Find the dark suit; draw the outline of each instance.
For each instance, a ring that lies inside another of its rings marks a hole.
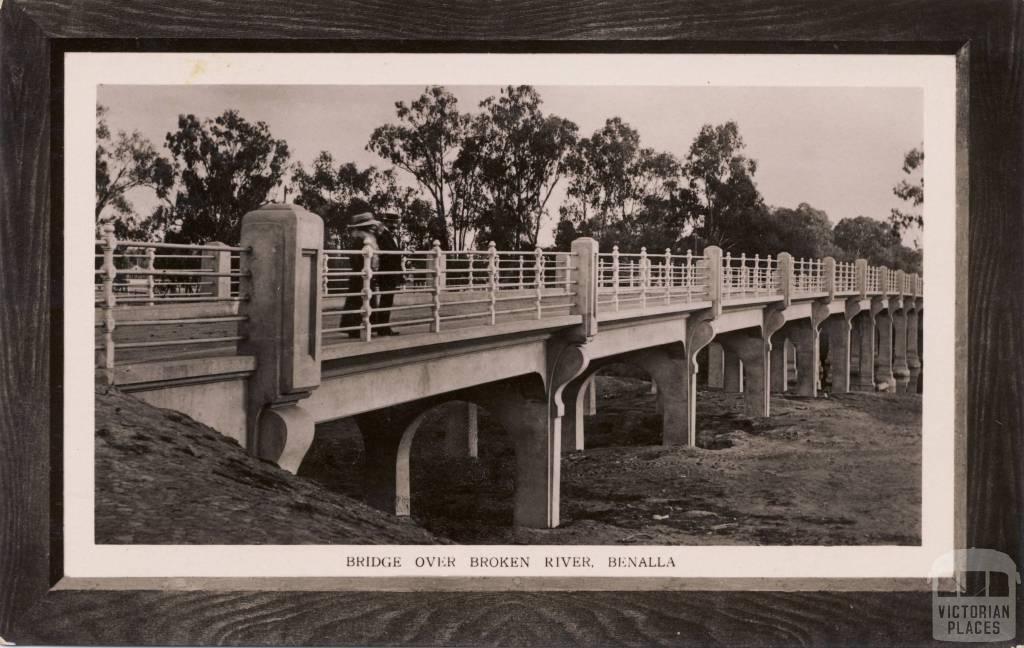
[[[373,276],[371,287],[374,293],[372,300],[371,321],[377,334],[388,335],[392,333],[390,327],[386,326],[390,319],[391,311],[377,310],[390,308],[394,301],[394,294],[378,295],[377,291],[394,291],[404,284],[404,277],[398,274]],[[346,298],[343,309],[347,311],[362,311],[363,302],[364,278],[358,275],[349,277],[347,293],[355,293]],[[376,247],[382,251],[396,251],[400,249],[393,235],[386,229],[380,228],[375,235]],[[380,255],[377,271],[402,271],[402,262],[401,255]],[[341,323],[343,327],[359,326],[362,322],[361,312],[354,312],[342,315]],[[364,256],[360,253],[354,253],[349,258],[352,272],[362,273],[364,267]],[[352,337],[359,337],[359,331],[351,331],[347,333]],[[358,245],[362,246],[362,240],[358,240]]]

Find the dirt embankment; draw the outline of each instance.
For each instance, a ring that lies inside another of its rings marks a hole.
[[[114,390],[96,387],[96,543],[107,544],[424,544],[444,542],[409,520],[386,515],[344,495],[327,490],[315,481],[299,478],[245,453],[233,440],[176,412],[156,408]]]

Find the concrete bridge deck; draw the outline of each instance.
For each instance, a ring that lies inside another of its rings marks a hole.
[[[886,386],[919,365],[918,334],[923,303],[921,278],[863,262],[724,255],[712,246],[701,255],[599,253],[593,239],[578,239],[569,253],[467,252],[402,252],[405,285],[382,291],[375,250],[324,251],[321,219],[293,205],[273,205],[246,216],[239,248],[118,242],[109,231],[98,259],[101,299],[97,309],[98,376],[156,405],[183,411],[236,439],[253,453],[296,471],[319,423],[354,415],[365,439],[369,498],[377,505],[400,514],[409,512],[408,456],[417,427],[430,410],[450,400],[468,402],[453,429],[472,436],[474,406],[486,407],[515,441],[517,463],[516,524],[546,527],[558,524],[558,469],[560,452],[584,447],[583,413],[592,376],[612,362],[629,362],[646,370],[658,388],[664,444],[696,444],[697,354],[707,354],[709,379],[744,394],[751,415],[770,416],[772,383],[787,385],[787,373],[795,369],[797,393],[814,396],[818,387],[822,332],[827,334],[833,390]],[[147,250],[147,264],[120,271],[130,282],[118,284],[118,250]],[[386,326],[401,333],[397,336],[377,335]],[[202,259],[190,267],[189,251]],[[165,255],[171,270],[157,267]],[[158,279],[175,284],[164,291]],[[199,289],[182,293],[181,283]]]

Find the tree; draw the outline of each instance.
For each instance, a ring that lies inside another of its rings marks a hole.
[[[95,213],[98,227],[107,222],[113,222],[117,236],[124,239],[147,238],[156,233],[154,220],[140,217],[128,197],[130,191],[140,188],[147,188],[153,191],[157,198],[166,201],[173,184],[173,168],[169,160],[159,154],[151,142],[136,131],[129,134],[121,130],[113,139],[106,120],[107,106],[97,105],[96,196]]]
[[[396,233],[403,244],[429,247],[435,232],[431,229],[434,224],[431,206],[416,194],[414,189],[399,186],[393,169],[379,170],[373,166],[362,169],[352,162],[335,165],[333,157],[328,151],[321,151],[308,172],[301,163],[297,164],[292,176],[296,203],[321,216],[325,226],[325,243],[334,247],[342,246],[351,216],[362,208],[378,214],[395,214],[398,218]]]
[[[907,272],[921,272],[921,252],[903,245],[898,235],[885,222],[863,216],[841,220],[834,228],[834,242],[838,249],[836,253],[837,260],[852,261],[859,258],[864,258],[872,265],[884,265],[890,268],[901,269]]]
[[[737,249],[741,252],[776,256],[781,252],[787,252],[798,258],[818,258],[834,255],[836,251],[832,224],[826,212],[815,208],[806,203],[801,203],[794,209],[776,207],[766,213],[751,221],[749,227],[737,241]]]
[[[273,137],[265,122],[249,123],[235,110],[227,110],[220,116],[200,122],[194,115],[179,115],[178,130],[167,135],[166,143],[174,158],[175,170],[178,177],[178,191],[171,210],[167,210],[159,216],[167,221],[169,240],[191,243],[218,241],[234,245],[239,240],[242,216],[266,202],[272,189],[281,182],[289,157],[287,142]]]
[[[757,166],[755,161],[745,157],[742,152],[745,147],[736,122],[730,121],[718,126],[704,125],[690,147],[683,170],[690,181],[690,188],[699,206],[696,216],[696,231],[705,242],[718,245],[726,249],[732,248],[752,221],[766,213],[766,208],[753,180]]]
[[[474,182],[472,165],[456,165],[465,135],[470,123],[470,117],[458,111],[457,98],[442,86],[427,87],[421,96],[410,104],[399,101],[395,105],[399,123],[380,126],[373,131],[366,148],[401,169],[411,174],[434,202],[436,224],[433,231],[445,249],[449,248],[452,241],[462,248],[471,226],[469,216],[474,208],[467,200],[477,193],[464,190],[464,184]]]
[[[902,171],[910,177],[910,181],[906,178],[902,179],[893,189],[894,194],[901,199],[910,203],[912,209],[905,211],[895,208],[891,209],[890,221],[894,232],[899,236],[910,230],[923,228],[923,214],[917,209],[922,205],[924,198],[924,182],[923,169],[924,155],[923,148],[915,148],[905,153]]]
[[[577,126],[572,122],[554,115],[545,115],[541,109],[542,100],[533,86],[504,87],[498,96],[485,99],[480,105],[482,111],[473,121],[471,135],[467,140],[462,163],[477,171],[479,195],[484,201],[475,221],[481,241],[494,241],[501,247],[512,249],[532,248],[536,246],[549,200],[556,186],[566,171],[566,159],[576,141]]]
[[[639,133],[618,117],[607,120],[604,126],[587,138],[583,138],[568,158],[567,165],[571,173],[566,204],[561,208],[562,220],[558,226],[561,240],[577,229],[595,237],[606,247],[615,244],[657,245],[659,249],[677,246],[687,229],[694,205],[682,191],[682,166],[675,156],[640,146]]]

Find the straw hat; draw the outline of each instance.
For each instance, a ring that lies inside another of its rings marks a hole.
[[[363,212],[353,216],[352,221],[347,227],[347,229],[365,228],[377,225],[378,226],[383,224],[375,218],[372,212]]]

